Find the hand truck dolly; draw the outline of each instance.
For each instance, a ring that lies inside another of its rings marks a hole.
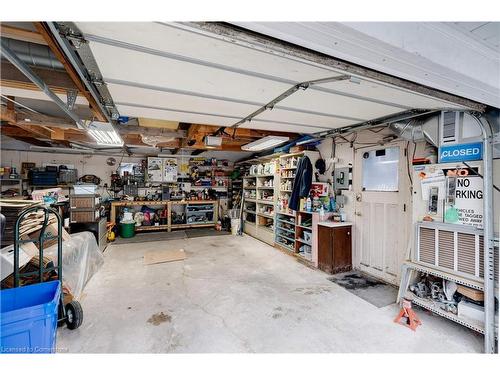
[[[63,290],[62,263],[62,248],[62,219],[58,212],[52,208],[41,206],[30,207],[20,212],[15,223],[14,242],[14,287],[19,287],[21,277],[32,277],[38,275],[38,282],[43,284],[45,275],[53,272],[57,272],[57,279],[61,284],[61,290]],[[79,301],[73,300],[64,305],[64,297],[62,292],[61,294],[58,317],[58,326],[62,326],[65,322],[68,329],[73,330],[78,328],[83,323],[83,311]],[[39,252],[38,257],[38,270],[29,272],[20,272],[19,261],[19,257],[20,245],[31,242],[37,244]],[[20,228],[21,224],[26,217],[31,214],[40,212],[43,211],[43,222],[38,237],[31,239],[22,239],[20,233]],[[57,240],[58,251],[57,252],[57,266],[54,266],[52,262],[45,266],[43,255],[44,253],[44,242]],[[48,225],[50,215],[54,215],[57,220],[57,225],[58,231],[56,237],[52,234],[45,233]]]

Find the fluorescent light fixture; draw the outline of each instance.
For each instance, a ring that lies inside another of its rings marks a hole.
[[[277,146],[286,142],[289,140],[289,137],[279,136],[274,136],[270,135],[272,136],[267,136],[255,141],[242,146],[241,149],[245,151],[258,151],[268,149]]]
[[[92,136],[98,145],[109,146],[123,146],[124,142],[120,136],[113,127],[110,123],[102,122],[96,122],[94,121],[88,126],[87,131],[90,136]]]

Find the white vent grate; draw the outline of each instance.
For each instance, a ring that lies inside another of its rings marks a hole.
[[[448,231],[440,230],[438,240],[438,265],[445,268],[454,269],[454,232]]]
[[[476,236],[472,234],[464,233],[458,233],[457,250],[457,269],[458,271],[470,274],[475,275],[476,271],[475,248]]]
[[[444,112],[443,114],[442,137],[443,142],[452,142],[456,141],[456,112]]]
[[[420,228],[419,260],[422,262],[433,264],[435,263],[435,230],[427,228]]]

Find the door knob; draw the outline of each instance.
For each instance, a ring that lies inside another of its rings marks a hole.
[[[357,216],[361,216],[363,215],[359,212],[355,212],[355,215]]]

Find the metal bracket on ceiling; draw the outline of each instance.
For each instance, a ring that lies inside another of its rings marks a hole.
[[[257,116],[267,110],[273,110],[276,104],[277,104],[293,94],[299,90],[306,90],[314,85],[327,83],[346,80],[350,80],[352,77],[349,75],[338,75],[340,76],[328,77],[326,78],[308,81],[298,83],[293,86],[252,113],[244,118],[240,120],[231,126],[231,128],[236,128],[245,123],[246,122],[250,122]]]
[[[108,119],[108,121],[117,120],[120,116],[109,91],[100,72],[98,65],[93,55],[88,42],[85,38],[83,34],[73,22],[48,22],[47,24],[53,35],[74,68],[89,91],[96,100],[102,112]]]
[[[73,110],[75,105],[78,93],[78,91],[76,90],[70,89],[66,91],[67,99],[67,107],[69,110]]]
[[[403,111],[398,113],[362,122],[356,124],[343,127],[326,131],[315,133],[314,136],[321,138],[333,137],[339,134],[366,129],[371,127],[383,125],[389,125],[392,123],[408,120],[418,117],[430,115],[441,111],[441,109],[435,109],[431,110],[427,109],[413,109],[411,110]]]

